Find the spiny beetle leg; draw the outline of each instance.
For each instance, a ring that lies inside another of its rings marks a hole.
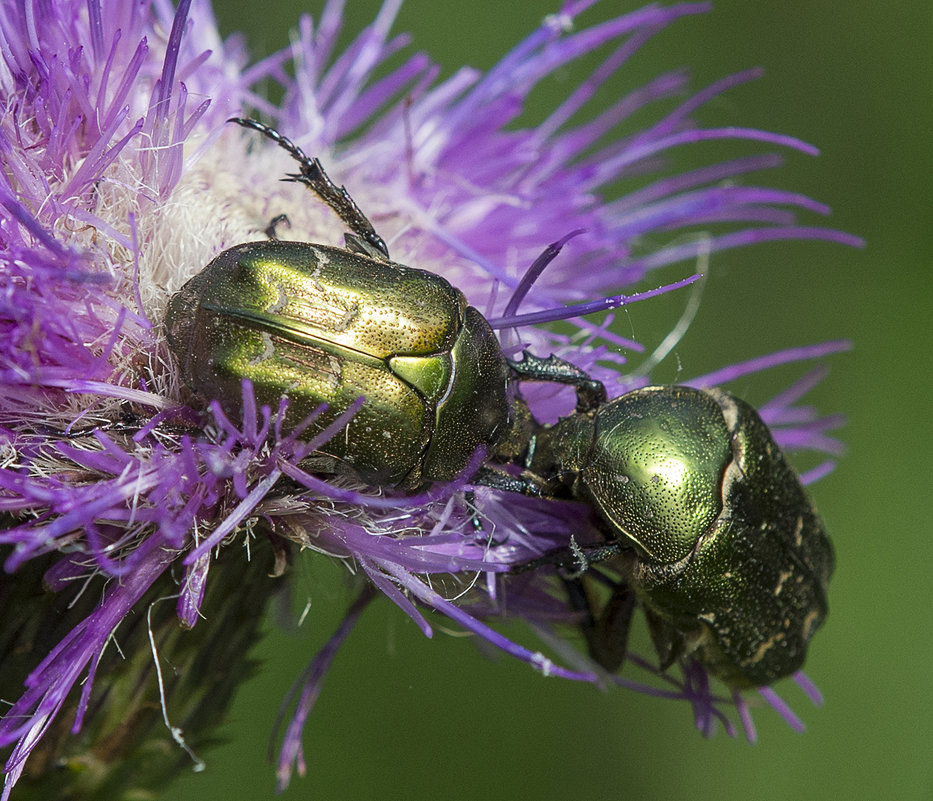
[[[548,497],[543,480],[528,471],[524,471],[517,476],[486,466],[479,470],[472,480],[473,484],[504,492],[518,493],[531,497]]]
[[[591,565],[610,559],[620,554],[624,548],[620,543],[616,542],[597,545],[580,545],[572,540],[570,546],[553,549],[534,559],[512,566],[511,573],[523,573],[546,566],[552,566],[568,571],[570,578],[575,578],[584,574]]]
[[[384,241],[376,232],[373,226],[343,186],[338,187],[328,176],[318,159],[307,156],[297,145],[274,129],[254,119],[233,117],[227,120],[243,127],[250,128],[259,132],[276,143],[289,153],[300,164],[300,172],[296,174],[289,174],[287,179],[304,184],[319,196],[361,240],[365,241],[371,248],[367,248],[367,255],[384,260],[389,258],[387,247]]]
[[[521,362],[509,360],[509,366],[520,380],[537,381],[548,381],[573,386],[577,395],[577,412],[583,414],[596,410],[607,400],[607,393],[604,385],[599,381],[590,377],[586,372],[572,364],[553,355],[546,358],[537,357],[527,351],[523,351],[523,358]]]

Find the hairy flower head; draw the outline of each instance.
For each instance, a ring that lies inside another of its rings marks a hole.
[[[752,129],[699,127],[691,115],[705,102],[758,76],[750,70],[693,91],[684,72],[667,73],[596,110],[593,95],[655,34],[681,18],[709,10],[705,3],[652,6],[592,25],[584,17],[592,0],[567,2],[485,74],[466,67],[441,80],[438,67],[390,29],[400,3],[387,0],[375,21],[338,53],[342,3],[330,1],[317,22],[303,16],[291,47],[250,66],[240,39],[220,40],[208,3],[42,2],[27,1],[0,16],[0,419],[0,539],[8,592],[37,564],[46,586],[57,594],[95,599],[46,652],[35,652],[22,693],[0,720],[0,745],[10,745],[4,799],[66,707],[75,733],[93,708],[101,661],[131,614],[144,612],[159,587],[171,587],[177,617],[193,636],[213,622],[200,616],[215,570],[255,548],[270,547],[277,574],[305,547],[344,561],[362,588],[343,625],[295,686],[295,710],[285,731],[279,769],[281,785],[302,762],[300,734],[333,653],[371,597],[383,593],[430,634],[423,609],[433,609],[546,674],[597,683],[607,681],[691,701],[699,727],[708,732],[729,701],[716,695],[702,666],[684,657],[681,678],[663,675],[661,688],[601,672],[558,634],[577,614],[544,574],[512,575],[504,604],[502,573],[566,543],[581,523],[579,505],[510,495],[467,484],[473,471],[408,495],[314,473],[305,458],[342,428],[357,406],[308,442],[281,428],[283,408],[258,407],[247,382],[235,416],[217,399],[197,399],[183,386],[161,324],[170,296],[227,247],[264,238],[270,219],[287,213],[289,239],[341,246],[345,225],[303,187],[280,180],[295,165],[281,149],[224,121],[237,114],[260,115],[325,165],[337,184],[345,184],[387,243],[394,260],[445,276],[498,330],[507,355],[556,353],[605,383],[611,397],[652,382],[648,373],[627,371],[625,355],[643,348],[611,331],[612,309],[655,293],[631,294],[633,285],[690,284],[698,257],[777,238],[859,242],[832,229],[797,223],[797,213],[826,214],[827,208],[806,197],[756,184],[751,176],[780,165],[780,155],[756,151],[680,173],[665,172],[664,154],[701,141],[727,140],[815,154],[814,148],[793,138]],[[837,422],[797,403],[819,374],[813,372],[760,410],[782,446],[834,454],[839,446],[827,433]],[[604,59],[536,128],[517,124],[530,92],[556,69],[596,52]],[[708,387],[782,362],[818,358],[845,346],[833,343],[789,350],[684,382]],[[570,411],[567,394],[551,386],[530,386],[525,393],[537,418],[550,421]],[[493,625],[502,616],[526,620],[544,639],[550,655],[505,637]],[[604,188],[628,177],[640,179],[640,189],[608,200]],[[637,110],[661,108],[652,126],[633,131],[627,121]],[[527,273],[552,241],[565,247],[541,272]],[[632,654],[628,663],[656,674],[655,659]],[[284,98],[277,106],[258,92],[274,81]],[[674,279],[656,277],[655,270],[677,264]],[[743,700],[733,698],[750,729]]]

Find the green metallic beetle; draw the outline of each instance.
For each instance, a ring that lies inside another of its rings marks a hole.
[[[287,396],[286,431],[327,403],[328,408],[303,436],[312,437],[363,397],[362,405],[343,431],[321,447],[313,468],[321,472],[350,474],[368,484],[410,489],[460,476],[480,450],[488,461],[473,483],[550,498],[576,498],[598,512],[608,545],[587,552],[586,565],[610,557],[623,576],[599,617],[588,622],[588,636],[594,657],[609,669],[619,668],[636,599],[644,609],[664,667],[682,654],[693,654],[710,672],[735,687],[765,685],[800,668],[808,642],[826,615],[825,590],[833,568],[833,550],[808,496],[754,409],[724,392],[683,387],[647,388],[607,401],[603,384],[556,358],[507,361],[488,322],[441,276],[390,262],[386,245],[343,187],[335,187],[317,162],[271,128],[250,119],[231,120],[275,141],[299,162],[300,172],[288,177],[312,189],[347,225],[346,248],[276,240],[274,220],[267,241],[240,244],[223,252],[170,299],[165,320],[168,341],[186,385],[201,396],[218,399],[227,412],[238,416],[244,377],[252,381],[257,402],[273,409]],[[537,424],[514,389],[516,380],[551,381],[574,385],[578,397],[577,412],[550,427]],[[590,608],[579,576],[566,580],[576,606]],[[565,549],[533,563],[570,565],[578,558]],[[505,472],[516,465],[525,468],[520,478]]]
[[[348,473],[370,484],[413,489],[432,481],[452,480],[464,471],[477,449],[492,451],[509,426],[509,367],[489,323],[461,294],[439,275],[390,262],[385,244],[345,190],[334,185],[318,163],[277,132],[251,119],[231,120],[257,130],[277,142],[299,162],[301,172],[288,178],[305,184],[337,212],[353,233],[346,233],[346,248],[275,240],[274,223],[268,231],[271,241],[241,244],[224,251],[171,298],[165,320],[168,342],[186,384],[201,396],[218,399],[230,413],[240,408],[243,378],[252,380],[257,403],[276,410],[283,395],[289,399],[284,428],[293,428],[324,403],[329,405],[304,436],[314,436],[361,397],[366,399],[345,430],[322,445],[318,468],[326,472]]]
[[[692,654],[709,672],[735,688],[767,685],[798,670],[804,662],[808,643],[827,615],[826,589],[834,567],[833,548],[812,502],[761,418],[750,405],[719,389],[701,390],[683,386],[651,387],[633,391],[607,402],[600,386],[568,364],[562,375],[553,358],[550,379],[578,385],[578,411],[531,434],[524,459],[525,473],[517,485],[505,487],[547,497],[572,497],[593,506],[610,543],[584,552],[551,554],[543,560],[578,568],[567,584],[588,616],[585,626],[594,659],[613,671],[621,664],[635,598],[641,602],[664,667],[683,654]],[[589,616],[589,601],[580,582],[579,568],[611,557],[624,578],[598,618]],[[531,376],[538,360],[526,355]]]

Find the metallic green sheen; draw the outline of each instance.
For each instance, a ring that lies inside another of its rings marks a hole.
[[[413,488],[434,480],[448,480],[461,473],[479,446],[494,446],[508,426],[507,363],[488,324],[445,279],[433,274],[335,247],[295,242],[272,241],[241,244],[223,252],[170,299],[165,321],[168,341],[186,385],[204,398],[215,399],[236,418],[242,402],[242,379],[251,379],[258,404],[277,410],[282,397],[289,398],[284,430],[292,429],[325,402],[329,407],[302,436],[309,440],[363,395],[364,403],[345,429],[319,448],[329,470],[351,474],[370,484]],[[482,358],[469,368],[458,363],[467,351]],[[468,396],[472,402],[450,402]]]
[[[828,611],[826,592],[835,565],[832,545],[811,500],[763,421],[750,405],[718,389],[703,393],[717,401],[730,433],[732,457],[722,476],[723,510],[688,559],[674,569],[657,569],[643,562],[637,574],[639,584],[652,601],[655,610],[685,634],[687,644],[710,671],[734,686],[762,686],[801,669],[809,641],[824,621]]]
[[[809,641],[827,615],[826,591],[834,566],[833,550],[822,523],[807,494],[763,421],[751,406],[721,390],[702,391],[687,387],[654,387],[631,392],[605,404],[590,415],[567,417],[539,438],[541,469],[553,462],[558,474],[573,476],[573,493],[598,508],[610,534],[633,548],[631,584],[668,639],[670,651],[692,653],[713,674],[734,687],[764,686],[801,668]]]
[[[581,472],[580,479],[608,522],[633,542],[641,557],[653,562],[674,563],[690,554],[722,510],[720,478],[732,457],[728,429],[715,401],[705,394],[681,387],[677,388],[651,388],[629,393],[602,407],[595,419],[595,441],[587,464]]]

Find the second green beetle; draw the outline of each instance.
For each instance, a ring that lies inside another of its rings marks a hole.
[[[758,413],[746,403],[718,389],[700,390],[682,385],[639,389],[595,405],[582,393],[582,410],[532,435],[525,464],[536,495],[579,498],[596,510],[607,540],[585,564],[613,557],[624,578],[600,618],[587,623],[592,656],[610,670],[616,670],[624,657],[629,621],[636,596],[641,601],[663,664],[687,654],[696,657],[709,672],[736,688],[767,685],[802,668],[809,642],[827,615],[826,589],[834,567],[833,547],[809,497]],[[582,550],[558,556],[557,562],[579,570]]]

